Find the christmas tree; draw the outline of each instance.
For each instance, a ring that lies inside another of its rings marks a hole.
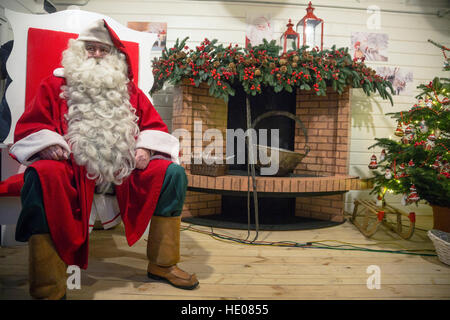
[[[376,193],[379,201],[383,201],[386,192],[403,195],[402,202],[405,205],[424,200],[429,204],[444,207],[450,207],[450,102],[449,98],[450,86],[450,79],[436,77],[430,82],[417,87],[422,91],[416,97],[417,101],[409,110],[387,114],[397,121],[397,127],[394,133],[398,138],[393,139],[385,138],[374,138],[377,142],[368,148],[380,147],[382,151],[378,163],[376,155],[372,156],[369,168],[374,170],[374,187],[371,193]],[[445,59],[444,66],[445,72],[450,70],[449,60],[445,54],[449,49],[430,40],[428,41],[441,48]]]

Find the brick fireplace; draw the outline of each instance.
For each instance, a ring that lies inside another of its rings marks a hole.
[[[268,197],[275,194],[295,198],[295,216],[338,222],[344,221],[344,192],[361,188],[360,179],[348,175],[350,105],[348,88],[340,95],[329,88],[326,96],[317,96],[311,92],[297,90],[295,97],[295,112],[306,128],[310,151],[294,171],[295,177],[277,177],[263,176],[257,177],[257,190],[259,195]],[[174,89],[174,104],[172,124],[173,130],[184,129],[191,134],[187,139],[180,139],[182,151],[186,155],[190,147],[195,145],[204,147],[212,142],[198,139],[209,128],[218,129],[226,138],[228,104],[222,100],[209,96],[209,88],[205,83],[196,88],[185,82]],[[188,191],[182,214],[183,217],[191,217],[222,214],[222,195],[227,194],[244,194],[249,189],[247,176],[230,175],[217,177],[202,176],[190,174],[190,164],[184,164],[188,177]],[[305,152],[305,137],[297,123],[295,128],[294,151]],[[196,121],[201,121],[202,127],[194,126]],[[222,153],[225,155],[225,141]]]

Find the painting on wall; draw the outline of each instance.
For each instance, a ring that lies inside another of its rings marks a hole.
[[[250,44],[253,46],[255,46],[263,43],[263,38],[270,42],[271,40],[275,39],[274,33],[273,26],[270,15],[254,14],[247,13],[247,23],[245,43],[246,48]]]
[[[387,52],[388,46],[388,34],[380,33],[374,33],[356,32],[351,34],[351,47],[353,51],[353,58],[364,59],[364,61],[388,61],[388,56]]]
[[[396,67],[377,67],[376,70],[377,74],[389,81],[393,86],[394,91],[394,95],[411,95],[413,88],[412,84],[413,82],[413,72],[407,69]]]
[[[127,27],[137,31],[153,33],[157,34],[157,40],[153,46],[152,50],[162,51],[166,47],[167,31],[167,23],[159,22],[128,22]]]

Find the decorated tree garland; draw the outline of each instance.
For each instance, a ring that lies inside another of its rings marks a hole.
[[[394,134],[401,139],[376,138],[377,143],[368,148],[380,147],[384,148],[378,164],[375,155],[371,156],[370,169],[381,169],[381,171],[374,171],[374,187],[371,193],[377,193],[379,201],[383,200],[386,191],[396,194],[403,194],[402,203],[407,204],[416,203],[420,200],[426,200],[429,204],[445,207],[450,207],[450,104],[449,96],[450,90],[450,80],[446,78],[436,78],[432,81],[417,87],[423,91],[416,97],[417,101],[410,110],[394,113],[387,113],[397,120],[398,124]],[[444,53],[445,61],[444,70],[449,71],[449,60]],[[443,52],[450,49],[441,46]]]
[[[362,88],[367,95],[378,92],[383,99],[389,99],[392,105],[392,97],[393,89],[391,83],[378,75],[374,70],[366,66],[363,60],[352,59],[347,48],[336,49],[334,45],[331,49],[320,51],[317,47],[309,51],[307,46],[291,50],[284,54],[279,55],[281,47],[276,44],[275,40],[256,46],[243,49],[231,44],[229,46],[217,45],[217,39],[211,41],[206,39],[194,50],[186,46],[187,37],[181,41],[177,40],[173,48],[163,50],[161,57],[153,59],[153,64],[154,83],[151,94],[161,89],[166,81],[177,86],[183,79],[187,79],[190,84],[197,87],[202,83],[207,83],[210,88],[209,92],[211,96],[221,98],[227,101],[230,95],[234,95],[233,85],[239,80],[247,94],[253,95],[260,94],[265,86],[273,87],[275,92],[285,91],[292,92],[297,88],[304,90],[313,90],[318,95],[326,95],[327,87],[331,87],[340,94],[349,86],[353,88]]]

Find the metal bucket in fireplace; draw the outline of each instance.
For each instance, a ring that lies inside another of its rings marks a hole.
[[[304,152],[297,152],[281,148],[278,148],[256,144],[255,145],[258,155],[265,154],[269,159],[268,163],[262,163],[259,156],[257,163],[254,165],[259,169],[267,167],[278,167],[278,172],[273,176],[289,176],[302,160],[306,157],[310,150],[308,143],[308,137],[306,129],[300,119],[292,113],[285,111],[270,111],[261,115],[254,120],[251,127],[256,129],[256,125],[263,119],[275,116],[285,116],[297,122],[305,135],[305,148]],[[272,156],[272,152],[278,152],[278,160]],[[273,161],[278,161],[278,163],[273,163]]]

